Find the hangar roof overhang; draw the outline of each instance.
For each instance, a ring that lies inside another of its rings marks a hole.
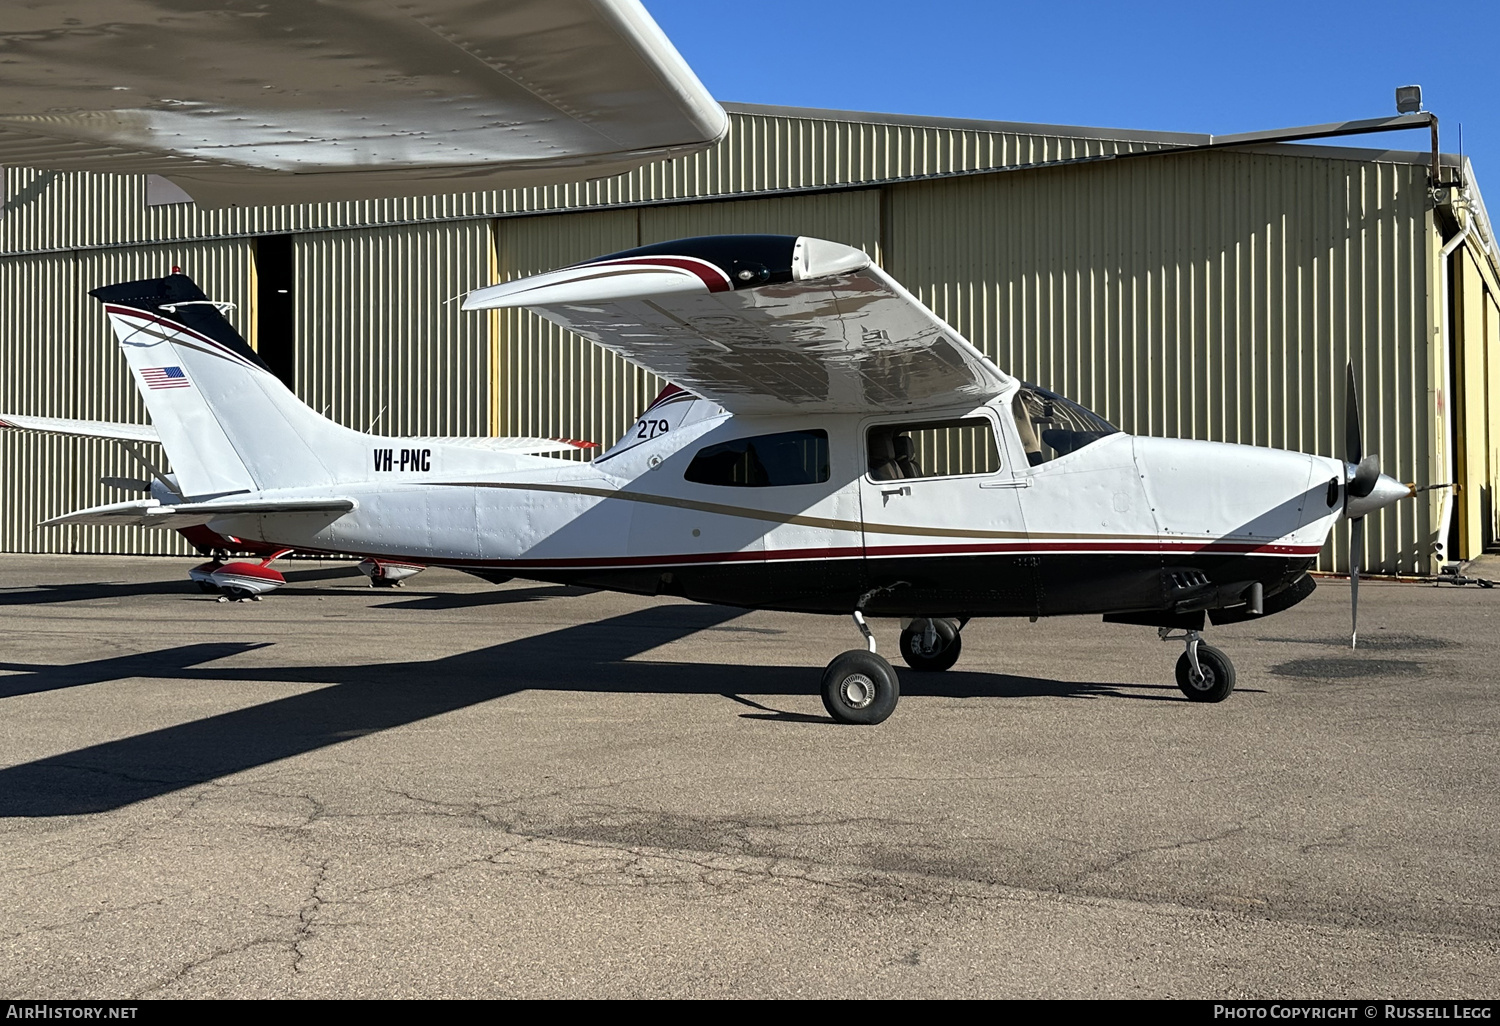
[[[1127,144],[1129,151],[941,171],[825,187],[847,189],[902,182],[1060,168],[1079,164],[1218,151],[1229,151],[1290,158],[1309,158],[1433,167],[1428,180],[1449,186],[1445,200],[1436,202],[1452,226],[1442,234],[1451,238],[1467,220],[1493,272],[1500,275],[1500,253],[1470,161],[1465,156],[1437,151],[1436,117],[1428,112],[1225,135],[1048,124],[736,103],[721,104],[731,114],[962,132],[1044,137]],[[1426,151],[1309,142],[1365,134],[1430,129],[1434,148]]]
[[[233,207],[213,211],[168,201],[139,208],[128,199],[154,191],[139,176],[52,174],[9,170],[12,185],[0,223],[0,253],[11,255],[286,233],[302,233],[487,218],[505,218],[866,189],[927,180],[1026,172],[1043,173],[1084,164],[1222,151],[1300,158],[1423,166],[1432,162],[1431,152],[1285,141],[1354,131],[1427,127],[1429,114],[1227,136],[728,103],[731,127],[727,137],[703,152],[651,164],[626,174],[567,185],[453,194],[418,199]],[[1442,234],[1450,235],[1465,209],[1472,215],[1480,247],[1494,260],[1493,234],[1467,160],[1443,154],[1444,179],[1457,172],[1463,187]]]

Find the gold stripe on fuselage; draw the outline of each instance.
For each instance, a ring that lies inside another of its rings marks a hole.
[[[950,528],[871,523],[787,513],[623,490],[577,485],[471,481],[467,482],[440,482],[444,486],[551,492],[643,503],[766,522],[802,526],[834,531],[900,536],[1030,540],[1076,540],[1159,541],[1160,535],[1124,535],[1113,533],[1000,531],[966,528]],[[1188,542],[1210,542],[1224,540],[1216,536],[1173,535],[1173,540]],[[1278,539],[1246,538],[1245,543],[1271,543]]]

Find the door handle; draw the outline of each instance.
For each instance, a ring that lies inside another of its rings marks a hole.
[[[911,492],[910,486],[901,486],[901,487],[889,489],[882,489],[881,493],[883,501],[883,505],[888,504],[889,500],[892,496],[910,496]]]

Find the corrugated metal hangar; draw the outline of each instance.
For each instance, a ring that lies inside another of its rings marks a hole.
[[[308,404],[349,427],[423,435],[546,434],[612,443],[663,383],[526,312],[462,313],[455,298],[475,288],[655,241],[717,233],[808,234],[860,247],[1009,372],[1072,397],[1128,431],[1342,454],[1345,362],[1359,371],[1368,451],[1379,451],[1386,472],[1422,485],[1459,481],[1457,496],[1439,488],[1369,518],[1366,566],[1377,573],[1430,573],[1440,526],[1451,519],[1449,558],[1471,558],[1500,537],[1494,489],[1500,474],[1500,274],[1493,234],[1468,163],[1441,156],[1445,188],[1432,188],[1433,154],[1200,136],[730,105],[732,129],[713,149],[596,182],[440,197],[210,210],[163,200],[160,184],[141,176],[8,170],[0,233],[0,410],[48,416],[143,422],[145,414],[90,288],[183,268],[213,297],[237,304],[231,319]],[[113,442],[0,431],[0,551],[188,553],[176,533],[90,526],[37,529],[40,520],[119,498],[100,478],[140,476],[134,459]],[[1347,524],[1339,524],[1319,568],[1344,569]]]

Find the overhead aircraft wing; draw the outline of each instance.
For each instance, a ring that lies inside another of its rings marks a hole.
[[[824,240],[782,236],[714,236],[652,245],[551,272],[478,290],[466,297],[465,310],[524,307],[737,414],[907,411],[979,404],[1004,391],[1013,380],[857,249]]]
[[[155,499],[135,500],[88,508],[42,522],[41,527],[84,524],[125,525],[177,529],[205,524],[222,517],[236,515],[308,514],[334,514],[333,519],[356,508],[357,501],[347,498],[317,499],[226,499],[166,506]]]
[[[159,438],[155,427],[151,425],[108,422],[7,414],[0,414],[0,427],[5,427],[87,437],[142,442],[158,442]]]
[[[724,135],[728,118],[637,0],[241,0],[55,0],[7,5],[0,33],[0,164],[48,169],[165,175],[206,207],[354,199],[531,186],[609,176],[706,147]]]

